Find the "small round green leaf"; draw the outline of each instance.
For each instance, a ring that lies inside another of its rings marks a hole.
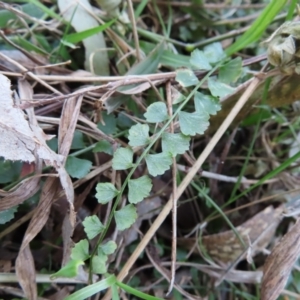
[[[108,114],[105,112],[103,112],[102,115],[102,122],[97,123],[97,127],[107,135],[116,133],[117,129],[117,121],[114,115],[112,114]]]
[[[196,112],[203,113],[203,112],[207,113],[211,115],[215,115],[221,108],[220,102],[214,97],[213,97],[209,95],[205,95],[199,92],[196,92],[194,98],[194,100]]]
[[[89,244],[87,240],[86,239],[82,239],[84,240],[81,240],[77,243],[75,245],[72,249],[71,252],[71,258],[74,260],[79,260],[84,261],[89,258]]]
[[[193,71],[189,69],[178,69],[180,70],[176,70],[176,77],[175,79],[181,86],[186,87],[193,86],[199,83],[198,79],[195,75]]]
[[[85,145],[83,133],[77,130],[75,130],[72,142],[71,149],[81,149],[85,148]]]
[[[203,134],[206,129],[207,129],[209,125],[209,120],[208,122],[209,115],[206,113],[198,113],[200,112],[189,113],[181,111],[180,113],[179,111],[179,120],[180,128],[183,134],[186,135],[192,135],[192,136],[198,133],[199,134]]]
[[[241,75],[242,73],[242,58],[240,57],[236,57],[236,58],[231,60],[227,63],[220,67],[219,72],[219,80],[224,83],[227,84],[231,83],[236,82]]]
[[[182,134],[180,133],[169,133],[165,132],[162,136],[162,148],[163,152],[168,153],[168,152],[172,154],[172,157],[174,157],[178,154],[182,154],[186,152],[189,148],[190,137]]]
[[[117,229],[122,231],[128,228],[136,221],[137,217],[136,207],[132,204],[128,204],[120,210],[115,212],[114,215],[114,216],[116,223]]]
[[[139,146],[143,146],[149,143],[150,139],[149,138],[149,126],[146,124],[136,124],[130,128],[129,133],[128,140],[129,138],[129,145],[133,147]]]
[[[121,147],[115,151],[114,156],[112,161],[112,165],[113,169],[118,170],[124,170],[133,167],[133,162],[132,164],[133,158],[133,152],[131,149],[127,148],[123,148]]]
[[[16,213],[18,209],[18,206],[13,206],[15,207],[12,207],[8,209],[1,211],[0,212],[0,224],[4,224],[8,222],[14,218],[15,211]]]
[[[107,269],[106,265],[107,257],[106,255],[101,255],[103,256],[94,255],[92,259],[92,272],[95,274],[103,274],[107,273]]]
[[[223,50],[221,43],[217,42],[215,42],[204,47],[204,51],[203,49],[204,54],[210,63],[215,64],[220,61],[226,56]]]
[[[103,152],[110,155],[113,155],[113,151],[111,143],[109,143],[109,142],[105,140],[102,140],[98,142],[93,149],[94,154],[95,153],[99,152]]]
[[[105,229],[105,226],[104,226],[96,215],[94,215],[92,216],[86,217],[82,223],[84,227],[84,231],[85,231],[89,239],[93,239],[95,237]]]
[[[191,54],[190,62],[196,69],[203,70],[211,70],[212,68],[212,67],[209,62],[209,61],[203,52],[197,49],[195,49]]]
[[[128,185],[129,190],[128,197],[128,201],[131,203],[135,204],[143,200],[144,198],[149,196],[152,186],[151,179],[146,175],[143,176],[139,178],[129,180]]]
[[[103,204],[107,204],[110,201],[116,196],[117,196],[119,192],[112,183],[98,183],[96,187],[96,191],[97,191],[96,195],[95,195],[99,203]]]
[[[80,179],[86,176],[89,172],[92,166],[92,162],[88,160],[82,159],[72,156],[68,156],[65,167],[68,173],[71,177]]]
[[[153,176],[162,175],[165,171],[169,169],[171,164],[172,164],[172,158],[170,153],[166,153],[162,152],[163,153],[153,154],[148,154],[145,159],[149,173]]]
[[[229,95],[230,94],[234,93],[235,89],[228,85],[216,80],[209,78],[208,79],[208,87],[212,95],[216,97],[221,97],[221,98]]]
[[[113,241],[108,241],[108,242],[102,245],[100,245],[98,251],[99,251],[105,254],[105,255],[109,255],[114,253],[117,247],[117,244]]]
[[[168,116],[166,104],[162,102],[156,102],[152,104],[147,108],[147,111],[144,115],[146,119],[149,123],[155,123],[162,122],[168,119]]]

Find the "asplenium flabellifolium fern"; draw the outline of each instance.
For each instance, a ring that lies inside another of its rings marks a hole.
[[[152,187],[152,181],[150,176],[154,177],[162,174],[169,169],[172,163],[172,158],[185,153],[189,148],[191,137],[197,134],[203,134],[209,126],[210,115],[214,115],[221,109],[219,98],[234,92],[234,88],[228,84],[234,82],[240,77],[242,69],[242,62],[240,57],[226,62],[225,55],[220,44],[214,43],[201,50],[192,51],[190,62],[195,69],[209,71],[203,80],[199,81],[192,69],[180,69],[176,71],[176,80],[183,88],[194,87],[186,97],[174,87],[172,87],[173,105],[174,114],[169,117],[166,103],[161,101],[150,104],[144,114],[144,124],[138,123],[132,126],[128,132],[128,147],[120,147],[113,153],[112,166],[115,171],[127,170],[128,174],[120,189],[108,182],[98,183],[96,189],[96,198],[100,204],[106,204],[116,198],[107,223],[103,225],[97,216],[87,217],[83,222],[84,229],[89,239],[99,236],[97,244],[91,255],[87,256],[88,251],[86,243],[82,244],[77,243],[73,249],[71,257],[82,263],[90,257],[92,273],[103,274],[107,272],[107,255],[112,254],[116,247],[114,242],[110,241],[109,251],[104,251],[106,246],[102,243],[110,223],[114,219],[118,230],[124,230],[130,227],[138,217],[135,205],[150,195]],[[131,178],[135,171],[142,164],[146,164],[149,175],[144,175],[138,178]],[[152,148],[159,140],[161,144],[161,153],[151,153]],[[127,197],[128,204],[118,210],[119,204],[123,196]],[[109,145],[101,142],[98,147],[108,154]],[[171,134],[168,130],[171,122],[177,124],[175,132]],[[201,86],[206,80],[208,89],[200,91]],[[218,68],[221,72],[219,76],[211,76]],[[187,103],[191,104],[188,111],[184,110]],[[127,195],[123,195],[126,190]],[[78,254],[82,250],[82,255]]]

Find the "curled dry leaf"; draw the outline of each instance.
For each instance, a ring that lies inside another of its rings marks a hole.
[[[241,225],[236,228],[245,245],[251,248],[251,255],[254,256],[260,251],[267,247],[273,237],[280,220],[280,215],[282,211],[282,207],[275,209],[271,206],[269,206]],[[219,234],[211,235],[202,237],[202,243],[210,256],[217,261],[224,263],[231,263],[235,261],[245,259],[247,255],[247,251],[245,254],[245,246],[241,244],[234,232],[231,230]]]
[[[3,133],[4,141],[0,146],[0,155],[12,160],[35,161],[39,162],[42,159],[45,163],[54,167],[58,171],[60,182],[65,192],[66,198],[69,203],[69,208],[70,214],[66,217],[68,225],[64,235],[64,246],[70,249],[70,242],[75,222],[75,214],[73,204],[74,196],[74,192],[71,180],[66,171],[63,165],[65,158],[69,151],[79,112],[81,103],[81,98],[76,105],[76,99],[72,99],[71,103],[76,107],[72,114],[68,111],[70,118],[62,117],[66,123],[60,133],[59,153],[63,154],[62,156],[55,153],[47,146],[46,141],[47,137],[38,125],[32,108],[27,110],[28,117],[30,124],[26,121],[23,112],[19,109],[13,106],[9,82],[4,76],[0,75],[0,84],[2,95],[0,103],[4,117],[0,119],[0,132]],[[16,270],[19,281],[28,299],[37,299],[37,292],[35,278],[35,267],[29,244],[40,231],[48,220],[51,206],[56,197],[56,194],[60,189],[58,178],[48,177],[43,187],[40,200],[37,208],[26,231],[16,263]],[[19,80],[19,93],[21,98],[31,99],[33,92],[29,83],[24,80]],[[69,133],[70,137],[66,138]],[[68,253],[71,251],[63,251]]]
[[[265,248],[270,242],[280,221],[280,216],[282,212],[283,208],[281,207],[274,209],[273,206],[269,206],[241,225],[236,228],[237,231],[244,242],[245,246],[241,244],[241,242],[232,230],[230,230],[220,233],[201,237],[200,245],[202,245],[209,256],[217,262],[224,264],[228,264],[239,261],[246,258],[249,254],[246,250],[250,248],[250,253],[252,257]],[[190,248],[195,244],[195,240],[182,238],[183,239],[178,239],[178,243]]]
[[[268,257],[264,266],[262,283],[261,296],[261,300],[273,300],[277,299],[284,287],[290,274],[291,270],[297,259],[300,253],[300,220],[298,219],[294,226],[291,229],[274,248],[269,257]]]
[[[83,97],[79,96],[80,97],[72,97],[65,102],[63,108],[60,120],[59,132],[58,137],[58,148],[59,153],[67,157],[71,146],[77,122],[79,115]],[[67,196],[67,199],[69,203],[69,209],[63,221],[62,232],[63,241],[64,247],[62,264],[64,265],[68,262],[73,244],[72,238],[73,232],[75,226],[76,218],[73,201],[73,187],[69,176],[67,176],[69,183],[65,189],[66,195],[69,193],[72,195],[72,199]]]
[[[46,142],[47,136],[42,132],[40,128],[31,128],[25,118],[23,111],[15,107],[13,102],[11,89],[10,88],[10,81],[4,75],[0,74],[0,133],[1,137],[0,150],[0,156],[12,161],[19,160],[30,162],[35,162],[35,154],[46,161],[50,166],[60,162],[62,158],[54,153],[47,145]]]
[[[2,196],[0,203],[0,211],[6,210],[19,204],[23,202],[27,199],[34,195],[40,188],[40,187],[39,183],[40,179],[39,177],[31,177],[24,180],[15,187],[8,191],[6,191],[0,190],[0,196]],[[42,164],[37,164],[36,167],[36,173],[40,173],[42,168]]]

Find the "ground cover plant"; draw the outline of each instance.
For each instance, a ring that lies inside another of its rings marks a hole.
[[[299,124],[299,58],[300,22],[298,18],[297,1],[167,1],[155,0],[101,1],[0,1],[0,132],[0,231],[1,244],[0,299],[278,299],[299,299],[298,259],[299,249]]]

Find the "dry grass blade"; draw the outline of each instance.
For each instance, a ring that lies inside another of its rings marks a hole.
[[[20,252],[16,261],[16,271],[19,281],[20,284],[27,298],[33,300],[37,299],[37,289],[35,281],[36,280],[36,276],[34,262],[29,246],[27,246],[23,249],[24,250]]]
[[[0,190],[0,196],[4,196],[5,197],[1,199],[0,204],[0,211],[8,209],[22,203],[27,199],[32,196],[38,191],[40,187],[39,184],[40,178],[36,177],[32,177],[24,180],[19,184],[11,190],[7,192],[5,191]],[[41,163],[39,166],[37,163],[36,168],[36,172],[39,173],[41,172]]]
[[[17,260],[16,268],[22,288],[29,299],[36,299],[36,282],[31,278],[35,277],[35,270],[34,261],[30,252],[29,244],[33,239],[41,230],[48,220],[51,206],[56,197],[55,196],[58,191],[59,185],[58,178],[48,177],[43,187],[40,201],[27,229],[25,234]],[[74,192],[71,180],[63,166],[63,159],[55,160],[58,156],[47,147],[45,143],[45,135],[38,125],[32,108],[27,110],[29,119],[34,136],[46,150],[49,158],[55,161],[54,165],[59,175],[60,181],[65,193],[70,209],[65,221],[63,231],[66,232],[62,235],[65,237],[64,244],[66,249],[70,249],[70,238],[73,232],[75,221],[75,214],[73,204],[74,196]],[[81,101],[79,100],[76,106],[76,99],[72,99],[66,102],[65,106],[68,117],[64,117],[65,123],[60,134],[59,152],[65,157],[69,151],[79,112]],[[24,98],[32,98],[33,90],[27,81],[19,81],[19,88],[20,96]],[[38,158],[40,153],[34,153]],[[49,163],[48,158],[44,160]],[[65,254],[70,252],[65,250]],[[28,276],[23,276],[28,272]]]
[[[79,115],[82,101],[82,96],[69,98],[64,104],[60,121],[58,140],[59,146],[59,153],[66,157],[69,153],[73,138],[74,133]],[[69,206],[69,210],[64,219],[63,223],[62,232],[64,247],[63,262],[63,266],[69,260],[71,248],[73,244],[71,237],[73,233],[74,228],[76,219],[76,215],[74,209],[74,191],[72,183],[69,176],[64,168],[60,169],[63,171],[64,177],[62,177],[60,173],[60,179],[65,192],[66,196]]]
[[[36,291],[35,272],[34,261],[30,251],[29,244],[33,239],[40,231],[46,223],[48,219],[53,198],[55,200],[55,195],[57,191],[59,182],[57,178],[53,178],[49,177],[46,181],[43,187],[40,200],[37,208],[34,215],[31,220],[29,225],[26,231],[19,254],[17,258],[16,269],[19,280],[22,287],[28,299],[37,299]],[[32,292],[35,291],[35,294]]]
[[[265,263],[264,267],[262,283],[261,296],[261,300],[275,300],[279,296],[283,289],[291,272],[292,268],[296,261],[300,253],[300,237],[299,233],[300,229],[300,220],[298,219],[294,226],[291,229],[282,239],[275,247]]]

